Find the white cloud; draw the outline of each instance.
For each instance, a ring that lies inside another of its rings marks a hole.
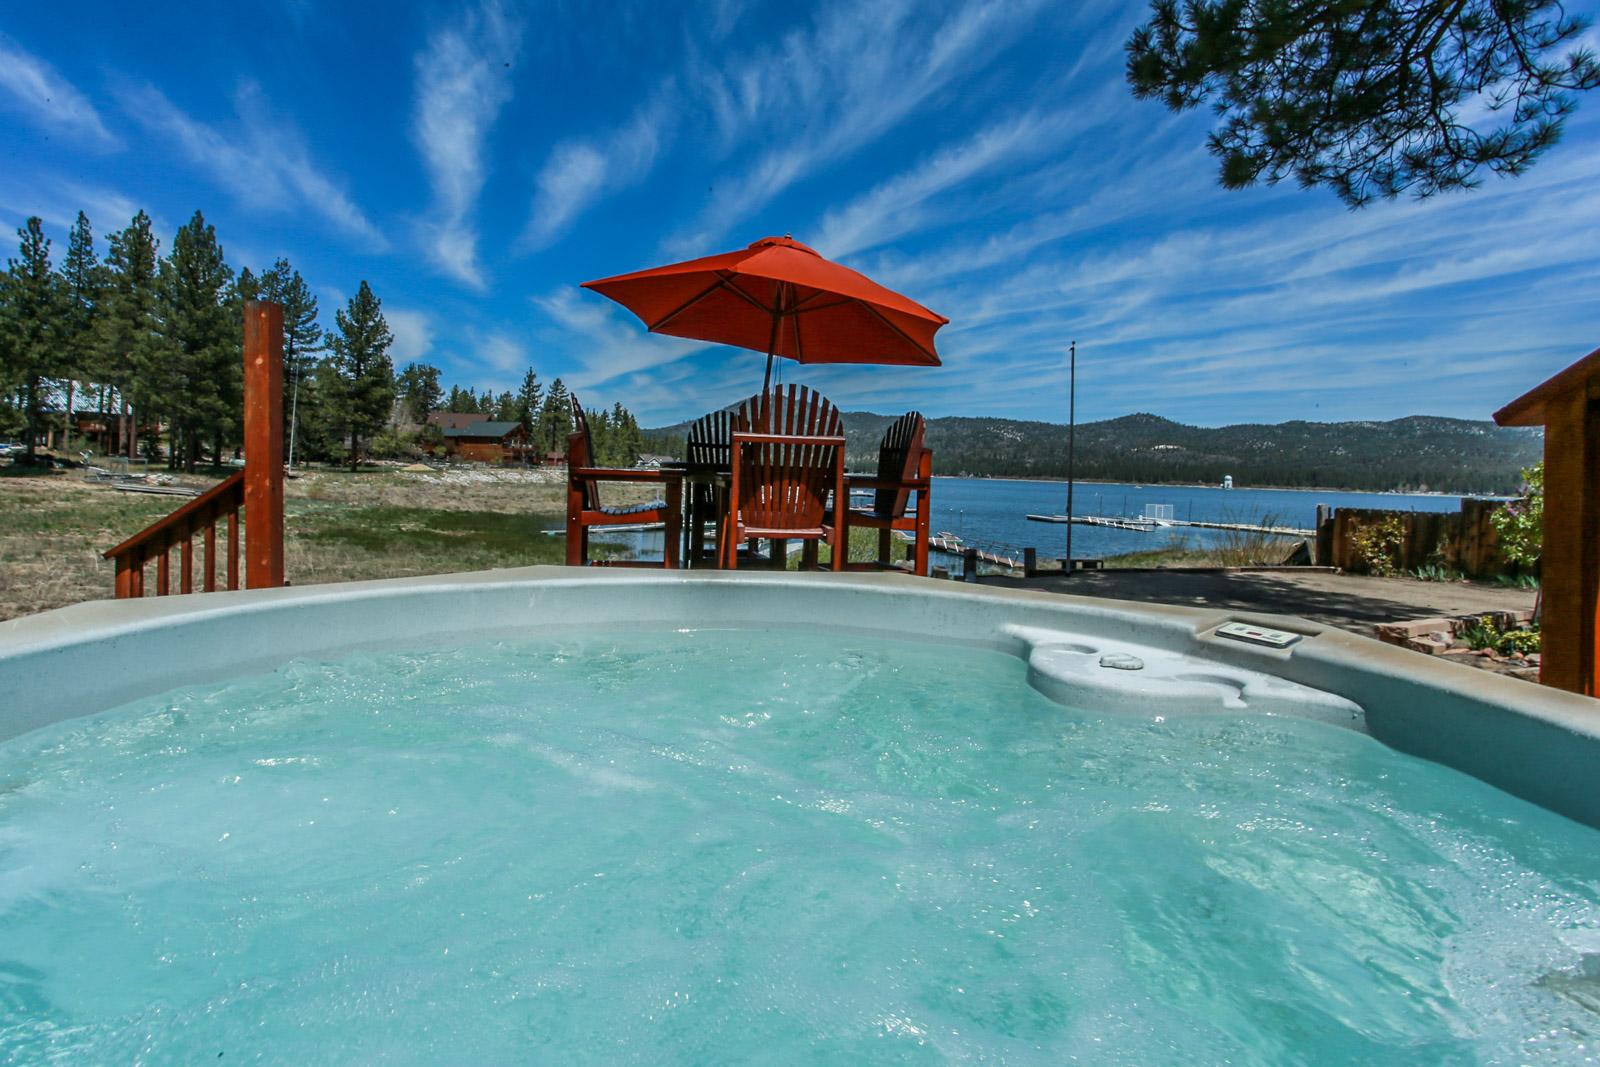
[[[884,0],[868,5],[838,3],[822,14],[810,30],[790,33],[772,52],[751,57],[740,67],[701,70],[696,88],[706,96],[726,148],[759,133],[772,145],[740,173],[719,182],[718,195],[693,224],[668,239],[666,248],[676,254],[703,253],[711,242],[793,184],[880,137],[927,103],[959,77],[972,75],[1020,32],[1038,5],[1031,3],[993,3],[970,0],[941,20],[915,0]]]
[[[425,361],[432,351],[435,330],[432,318],[426,312],[385,306],[383,313],[394,339],[390,352],[391,357],[397,367],[409,362]]]
[[[670,85],[664,87],[624,126],[602,139],[567,141],[554,147],[535,181],[535,193],[529,221],[522,240],[524,249],[540,249],[557,241],[579,215],[604,196],[642,181],[654,166],[665,137],[669,136],[675,119],[669,102],[673,92]]]
[[[705,344],[664,335],[653,335],[646,332],[643,326],[612,303],[594,294],[574,288],[565,288],[534,298],[534,305],[558,328],[554,332],[569,356],[577,360],[578,368],[565,376],[569,385],[579,388],[602,383],[643,370],[662,367],[710,346]]]
[[[118,141],[105,126],[95,108],[85,96],[43,60],[29,53],[14,41],[0,34],[0,92],[9,97],[12,108],[43,128],[66,135],[78,141],[104,148],[118,147]]]
[[[924,207],[930,199],[999,168],[1052,150],[1083,121],[1073,118],[1090,110],[1079,104],[1070,110],[1047,116],[1031,114],[986,126],[961,143],[948,146],[899,175],[884,182],[825,216],[816,237],[817,248],[832,257],[842,257],[927,228],[930,218]]]
[[[429,176],[435,201],[432,215],[424,224],[425,237],[440,271],[480,290],[485,284],[478,256],[478,233],[471,218],[486,177],[485,152],[489,127],[512,96],[510,69],[520,44],[522,29],[494,0],[487,0],[480,8],[467,12],[456,24],[436,32],[416,57],[417,93],[412,135]]]
[[[316,166],[297,127],[272,115],[259,86],[245,81],[235,93],[236,121],[226,126],[205,124],[182,111],[158,90],[150,86],[126,87],[120,95],[124,109],[147,129],[174,142],[193,164],[250,206],[284,211],[300,207],[312,211],[334,226],[379,248],[385,244],[380,234],[340,187]]]

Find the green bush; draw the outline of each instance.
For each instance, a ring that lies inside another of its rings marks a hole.
[[[1494,647],[1503,655],[1524,656],[1541,651],[1541,635],[1538,629],[1524,629],[1509,631],[1500,636]]]
[[[1542,549],[1542,525],[1544,485],[1544,466],[1543,461],[1522,471],[1524,487],[1521,497],[1505,504],[1490,515],[1490,523],[1499,536],[1501,550],[1508,560],[1528,567],[1538,562]]]
[[[1368,573],[1378,576],[1391,577],[1398,573],[1397,555],[1404,541],[1406,529],[1404,519],[1398,515],[1388,515],[1381,519],[1358,521],[1353,525],[1350,536],[1356,559]]]

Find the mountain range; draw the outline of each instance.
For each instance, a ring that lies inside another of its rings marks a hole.
[[[1505,494],[1517,491],[1521,470],[1542,457],[1542,430],[1501,428],[1494,423],[1415,415],[1388,421],[1322,423],[1299,421],[1207,427],[1189,426],[1151,414],[1141,413],[1076,426],[1074,474],[1081,479],[1140,483],[1217,484],[1230,475],[1237,485],[1399,491]],[[1064,424],[983,417],[929,418],[926,439],[933,451],[935,474],[984,477],[1065,478],[1067,470],[1068,430]],[[847,465],[854,470],[872,469],[882,432],[898,416],[849,411],[843,415],[847,439]],[[647,451],[681,457],[688,422],[646,431]]]

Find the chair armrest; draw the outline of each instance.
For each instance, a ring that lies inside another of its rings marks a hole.
[[[732,435],[732,443],[736,446],[742,443],[769,443],[844,447],[846,440],[843,436],[807,436],[736,432]]]
[[[927,488],[929,484],[927,480],[919,479],[903,480],[895,479],[881,479],[871,476],[846,474],[846,483],[852,488],[917,490]]]
[[[679,481],[683,479],[685,472],[681,470],[672,470],[580,467],[569,469],[569,478],[582,478],[606,481],[660,482]]]

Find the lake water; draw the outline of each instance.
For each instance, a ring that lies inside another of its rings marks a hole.
[[[1078,483],[1074,492],[1074,514],[1113,517],[1142,517],[1147,505],[1171,505],[1174,519],[1272,525],[1303,529],[1313,528],[1317,505],[1437,512],[1459,511],[1461,497],[1310,490],[1265,489],[1102,483]],[[1064,514],[1067,483],[1051,481],[934,477],[932,531],[953,533],[981,546],[1035,547],[1041,559],[1060,558],[1065,552],[1066,525],[1027,521],[1027,514]],[[1225,535],[1218,531],[1179,528],[1136,531],[1073,525],[1073,555],[1080,558],[1102,557],[1166,547],[1178,537],[1197,547]],[[640,558],[661,558],[660,533],[594,533],[594,539],[626,545]]]
[[[1438,512],[1459,511],[1461,497],[1450,496],[1238,488],[1232,490],[1210,487],[1108,483],[1078,483],[1074,490],[1074,514],[1110,517],[1142,517],[1147,505],[1171,505],[1174,519],[1274,525],[1305,529],[1314,527],[1316,505]],[[1063,482],[938,477],[934,478],[932,531],[955,533],[968,540],[1039,549],[1040,558],[1059,558],[1064,552],[1067,526],[1027,521],[1027,514],[1064,514],[1067,488]],[[1195,529],[1142,532],[1074,525],[1073,552],[1076,557],[1100,557],[1163,547],[1176,535],[1198,546],[1219,533]]]

